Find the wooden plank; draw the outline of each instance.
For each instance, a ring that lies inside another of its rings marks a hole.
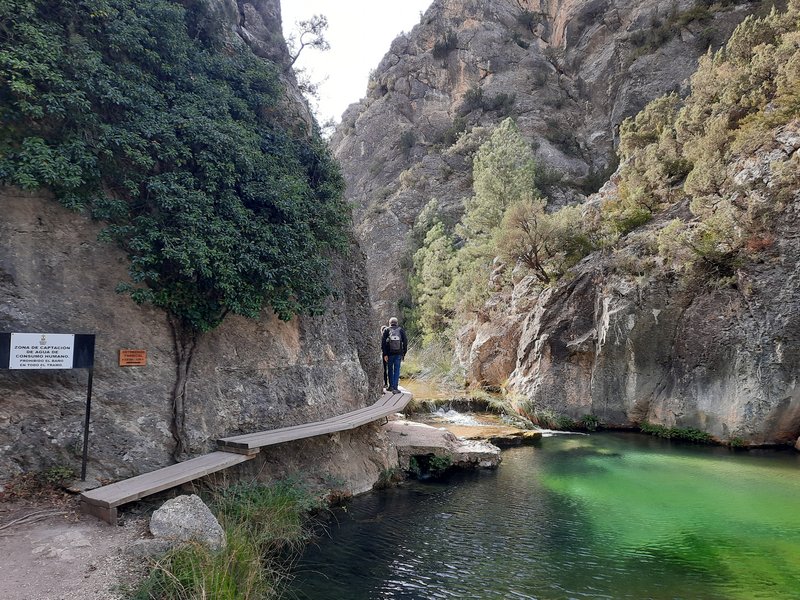
[[[350,429],[396,412],[407,404],[411,397],[411,394],[396,394],[393,403],[382,406],[373,406],[354,411],[323,421],[288,427],[221,439],[217,441],[221,448],[229,447],[234,448],[253,448],[340,431]]]
[[[352,429],[401,410],[408,404],[412,397],[409,392],[394,393],[386,392],[372,405],[321,421],[221,439],[217,441],[222,451],[215,452],[126,480],[85,492],[81,496],[81,510],[90,514],[116,525],[118,506],[187,482],[252,459],[260,447],[290,441]]]
[[[249,455],[227,452],[212,452],[212,453],[166,467],[155,471],[102,487],[83,493],[81,497],[86,502],[103,507],[115,507],[187,482],[246,461],[252,459],[254,455]]]
[[[221,450],[232,449],[246,449],[259,448],[265,446],[352,429],[370,422],[397,412],[406,406],[412,397],[410,393],[406,392],[398,394],[384,394],[380,400],[371,406],[360,409],[322,421],[226,438],[218,440],[218,445]]]
[[[104,507],[92,504],[83,499],[82,499],[80,504],[81,510],[84,514],[89,514],[98,518],[112,525],[117,525],[117,507]]]
[[[244,444],[260,439],[266,434],[279,434],[285,432],[295,432],[299,435],[305,430],[316,430],[320,423],[337,423],[348,420],[353,415],[360,414],[364,412],[368,413],[378,406],[395,405],[405,397],[405,402],[401,405],[405,406],[410,399],[411,395],[408,392],[395,394],[387,392],[375,403],[371,406],[360,409],[332,417],[323,421],[314,422],[259,432],[228,437],[217,440],[223,445],[237,446]],[[308,436],[302,436],[295,439],[300,439]],[[318,435],[313,433],[310,435]],[[327,433],[327,431],[321,433]]]
[[[239,447],[250,447],[243,445],[253,441],[260,439],[266,434],[279,434],[285,432],[290,432],[297,433],[299,437],[293,439],[301,439],[306,436],[301,434],[306,430],[312,431],[311,436],[323,433],[329,433],[331,431],[323,431],[320,433],[312,433],[318,429],[320,423],[337,423],[348,420],[351,415],[372,411],[374,407],[386,405],[403,397],[403,393],[395,394],[388,392],[382,395],[380,399],[373,404],[367,407],[339,415],[320,421],[291,426],[270,430],[245,434],[223,438],[217,442],[222,446]],[[407,401],[410,400],[410,393]]]

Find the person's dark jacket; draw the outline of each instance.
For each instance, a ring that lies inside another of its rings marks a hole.
[[[401,338],[401,351],[390,351],[389,348],[389,340],[388,340],[391,327],[385,331],[382,336],[382,354],[385,356],[400,355],[404,358],[407,351],[407,337],[403,328],[398,326]]]

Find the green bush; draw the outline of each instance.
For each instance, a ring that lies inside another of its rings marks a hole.
[[[63,484],[65,482],[73,480],[76,476],[75,470],[72,467],[61,465],[60,465],[47,468],[42,474],[43,480],[50,484],[57,485]]]
[[[411,339],[406,357],[401,366],[402,377],[422,380],[433,383],[439,386],[451,389],[455,392],[463,389],[464,379],[463,370],[454,358],[451,343],[446,336],[433,337],[423,344],[417,339]]]
[[[431,474],[435,476],[438,476],[442,474],[452,466],[452,460],[450,456],[433,456],[429,462],[429,466]]]
[[[579,423],[569,416],[555,412],[549,409],[540,409],[529,399],[518,399],[516,402],[516,409],[529,421],[534,425],[545,429],[560,430],[575,430],[581,428]]]
[[[495,111],[499,113],[499,116],[508,116],[516,100],[516,94],[509,94],[502,92],[491,98],[483,98],[482,105],[483,109],[487,111]]]
[[[407,130],[402,133],[400,137],[398,142],[398,146],[405,157],[408,157],[411,150],[414,146],[416,142],[416,136],[413,130]]]
[[[28,189],[49,187],[66,207],[86,210],[107,223],[105,238],[117,242],[129,254],[131,282],[122,286],[137,303],[148,302],[168,312],[194,332],[215,328],[229,312],[255,317],[267,306],[285,320],[297,313],[321,313],[330,290],[328,260],[331,250],[344,250],[348,240],[349,210],[342,200],[343,180],[320,136],[307,137],[302,126],[281,112],[279,67],[257,56],[230,36],[214,3],[199,1],[137,0],[66,2],[51,0],[9,0],[0,4],[0,96],[3,118],[0,127],[0,183]]]
[[[457,116],[453,121],[452,125],[439,134],[436,142],[446,148],[452,146],[457,141],[461,134],[467,131],[468,125],[465,119],[461,116]]]
[[[458,112],[459,116],[464,116],[475,110],[483,108],[483,89],[477,86],[473,86],[465,92],[460,106]]]
[[[578,423],[579,427],[587,431],[593,432],[597,430],[599,426],[599,419],[595,415],[587,414],[580,419]]]
[[[374,484],[373,489],[378,490],[390,488],[395,486],[404,480],[404,475],[402,470],[398,467],[391,467],[381,471],[378,478],[377,482]]]
[[[450,456],[438,456],[434,454],[420,455],[412,456],[409,461],[409,473],[417,478],[431,477],[436,478],[441,477],[452,465],[452,460]]]
[[[669,427],[661,425],[650,424],[649,422],[644,422],[639,426],[641,432],[663,438],[668,439],[673,439],[698,443],[713,443],[713,439],[711,435],[704,431],[693,428]]]
[[[558,278],[595,248],[584,224],[582,207],[576,206],[568,206],[552,213],[546,213],[544,200],[524,200],[513,204],[506,209],[501,226],[496,233],[496,245],[501,256],[512,264],[524,265],[543,283],[548,284]]]

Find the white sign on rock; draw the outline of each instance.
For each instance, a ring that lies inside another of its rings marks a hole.
[[[9,369],[71,369],[73,365],[73,356],[75,341],[75,334],[11,333],[9,364]]]

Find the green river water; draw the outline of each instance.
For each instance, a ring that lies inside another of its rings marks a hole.
[[[455,474],[441,482],[416,482],[355,498],[345,509],[335,510],[321,539],[310,546],[299,564],[289,598],[324,600],[464,598],[468,599],[653,598],[743,600],[800,599],[800,454],[790,451],[741,451],[681,444],[637,434],[600,433],[546,437],[539,446],[506,450],[498,470]]]

